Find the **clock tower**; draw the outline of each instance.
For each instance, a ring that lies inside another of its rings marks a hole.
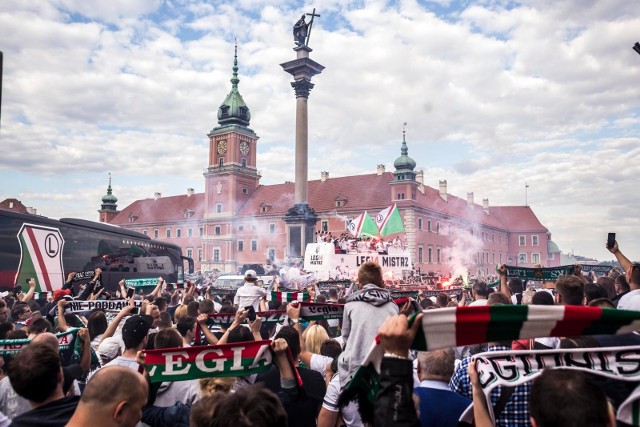
[[[260,175],[256,167],[258,137],[250,127],[250,112],[238,89],[239,80],[238,75],[237,44],[235,49],[231,90],[218,109],[218,125],[208,133],[209,143],[209,151],[208,166],[204,172],[205,182],[205,231],[204,229],[205,241],[204,255],[207,260],[219,260],[226,265],[211,265],[224,271],[233,271],[234,266],[227,263],[233,262],[235,242],[233,234],[233,220],[240,207],[249,199],[259,184]]]

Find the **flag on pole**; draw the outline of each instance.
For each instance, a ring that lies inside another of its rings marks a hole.
[[[396,204],[393,205],[381,211],[376,217],[375,222],[377,226],[380,231],[380,236],[385,236],[405,231],[403,224],[402,218]]]
[[[376,237],[379,231],[378,228],[373,220],[366,211],[350,221],[347,227],[348,231],[355,237]]]

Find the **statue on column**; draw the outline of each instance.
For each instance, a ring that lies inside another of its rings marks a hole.
[[[306,41],[308,33],[308,25],[305,20],[305,15],[302,15],[300,19],[296,23],[293,28],[293,32],[294,40],[296,46],[306,46]]]

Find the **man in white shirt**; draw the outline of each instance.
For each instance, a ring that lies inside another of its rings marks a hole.
[[[259,311],[266,311],[266,306],[265,299],[267,294],[266,290],[257,285],[258,276],[254,270],[247,270],[245,273],[244,284],[238,289],[234,298],[234,304],[239,308],[245,308],[249,306],[253,306],[256,312]]]
[[[147,341],[147,337],[151,324],[150,319],[146,319],[138,314],[130,317],[126,320],[122,329],[122,339],[125,346],[125,350],[122,355],[117,357],[113,360],[104,366],[123,366],[137,371],[141,366],[135,361],[137,352],[142,350],[146,347]]]
[[[474,301],[468,305],[471,306],[480,306],[487,305],[488,289],[487,284],[482,281],[476,281],[472,286],[472,294]]]

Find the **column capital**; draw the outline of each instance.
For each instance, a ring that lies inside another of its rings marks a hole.
[[[311,90],[315,85],[306,79],[302,79],[297,81],[291,82],[291,86],[294,88],[295,92],[296,98],[308,98]]]

